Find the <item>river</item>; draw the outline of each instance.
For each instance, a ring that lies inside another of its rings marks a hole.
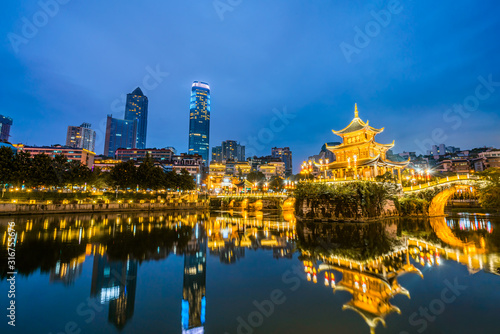
[[[90,214],[1,217],[0,289],[1,333],[157,333],[222,334],[245,333],[500,333],[500,325],[496,318],[500,311],[500,218],[484,214],[455,213],[451,216],[431,219],[409,219],[395,218],[368,224],[322,224],[297,222],[293,213],[274,214],[265,212],[169,212],[163,213]],[[9,268],[8,227],[15,232],[16,241],[13,268]],[[15,306],[15,322],[7,317],[12,300]],[[15,280],[9,280],[12,269],[16,271]]]

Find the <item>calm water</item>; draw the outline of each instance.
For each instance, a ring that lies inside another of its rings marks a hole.
[[[3,239],[0,261],[0,301],[2,310],[0,333],[208,333],[213,334],[246,333],[500,333],[500,220],[486,215],[457,215],[449,218],[392,220],[368,224],[299,224],[292,213],[276,216],[265,213],[204,213],[192,214],[173,212],[161,214],[82,215],[0,218],[0,235]],[[6,229],[8,221],[14,221],[17,234],[16,257],[16,328],[7,325],[8,290]]]

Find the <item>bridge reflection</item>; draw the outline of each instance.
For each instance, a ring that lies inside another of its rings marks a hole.
[[[358,224],[322,224],[297,222],[293,213],[285,213],[279,217],[269,216],[262,212],[246,212],[234,213],[230,211],[222,214],[199,213],[143,214],[60,216],[32,218],[14,217],[18,233],[17,255],[18,271],[20,275],[29,275],[38,270],[49,273],[49,282],[69,287],[80,278],[85,261],[92,261],[91,296],[100,305],[107,305],[108,321],[119,329],[123,329],[134,315],[137,279],[140,274],[140,265],[143,261],[160,260],[172,256],[184,256],[182,294],[179,286],[179,301],[182,310],[179,315],[180,331],[191,334],[204,332],[206,323],[207,293],[206,277],[207,257],[212,256],[224,264],[231,265],[244,260],[246,252],[258,249],[270,250],[274,258],[292,259],[295,251],[304,266],[304,277],[330,291],[347,291],[352,298],[343,305],[343,309],[356,312],[373,333],[380,324],[385,326],[387,314],[402,312],[397,306],[390,303],[393,297],[400,294],[410,297],[410,292],[397,281],[402,275],[411,274],[422,276],[420,269],[425,266],[438,266],[447,261],[456,261],[466,266],[472,274],[481,271],[500,275],[500,243],[493,236],[497,230],[486,216],[439,217],[428,220],[409,220],[391,219],[380,223]],[[2,253],[6,250],[6,218],[0,218],[0,236],[3,236]],[[0,276],[5,280],[7,269],[5,260],[0,265]]]
[[[163,259],[171,255],[184,257],[184,267],[180,322],[182,333],[199,334],[204,332],[206,313],[206,267],[207,251],[212,256],[218,256],[221,263],[232,264],[244,257],[245,249],[271,249],[275,258],[292,258],[295,229],[295,216],[267,218],[262,212],[234,214],[230,212],[223,215],[179,213],[171,214],[131,214],[64,216],[41,217],[30,219],[15,217],[18,234],[17,253],[19,275],[29,275],[38,270],[50,273],[49,279],[51,283],[61,283],[65,286],[71,286],[80,278],[85,261],[89,259],[93,262],[90,295],[98,305],[108,305],[108,321],[121,331],[134,314],[136,288],[140,262]],[[0,218],[0,231],[3,235],[2,252],[7,250],[7,219]],[[4,280],[8,271],[3,262],[0,266],[0,275]]]
[[[314,223],[298,223],[297,228],[298,239],[297,243],[307,280],[313,283],[318,283],[333,291],[345,291],[351,294],[352,299],[343,305],[342,309],[355,311],[367,324],[372,334],[379,324],[386,326],[385,317],[392,312],[401,313],[400,309],[389,301],[399,293],[410,297],[409,291],[399,284],[398,278],[407,273],[417,274],[423,279],[423,274],[415,265],[428,266],[438,266],[447,260],[456,261],[468,267],[470,273],[475,273],[481,270],[498,275],[500,274],[500,256],[492,251],[498,251],[498,245],[487,241],[483,235],[468,235],[468,241],[464,241],[449,228],[455,225],[452,218],[439,217],[426,221],[415,222],[421,226],[411,229],[407,229],[396,219],[381,223],[355,224],[338,223],[329,225]],[[485,226],[485,233],[492,233],[491,223],[476,220],[474,224],[465,222],[469,218],[461,218],[459,226]]]

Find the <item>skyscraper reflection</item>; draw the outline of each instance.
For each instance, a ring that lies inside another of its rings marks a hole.
[[[182,333],[191,334],[199,334],[204,333],[205,314],[206,306],[206,262],[207,236],[204,227],[197,223],[193,229],[192,237],[188,244],[184,259],[184,273],[183,288],[182,311]]]
[[[95,254],[94,258],[91,288],[91,297],[95,297],[101,305],[109,302],[109,307],[108,320],[112,323],[120,330],[124,327],[128,320],[132,318],[134,310],[137,275],[137,261],[129,259],[125,261],[109,261],[108,256],[104,255]]]

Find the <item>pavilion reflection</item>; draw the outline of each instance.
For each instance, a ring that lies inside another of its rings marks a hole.
[[[410,261],[410,256],[404,240],[397,240],[397,221],[382,223],[358,224],[340,224],[320,225],[312,223],[298,225],[299,247],[308,281],[318,282],[318,276],[324,277],[324,285],[334,291],[339,290],[351,293],[352,299],[343,305],[343,309],[352,310],[359,314],[373,333],[379,322],[386,326],[385,317],[389,314],[394,312],[401,313],[400,309],[389,301],[399,293],[410,297],[409,292],[399,284],[398,277],[407,273],[414,273],[423,277],[422,273]]]
[[[262,212],[191,213],[187,212],[68,216],[53,216],[30,218],[15,217],[18,234],[17,254],[19,275],[29,275],[36,270],[49,273],[50,281],[68,286],[80,279],[84,263],[88,258],[92,263],[91,296],[103,305],[108,304],[108,320],[121,330],[134,315],[135,295],[140,263],[175,256],[184,256],[184,275],[181,301],[183,313],[178,316],[184,333],[200,333],[204,331],[207,302],[206,271],[207,254],[217,258],[221,263],[231,265],[243,260],[252,251],[264,249],[276,259],[291,259],[297,247],[308,279],[325,285],[325,289],[347,291],[353,298],[342,306],[359,314],[373,332],[378,325],[384,325],[388,314],[400,312],[397,305],[391,305],[391,299],[398,294],[409,296],[409,292],[398,283],[398,278],[407,273],[421,274],[416,266],[438,266],[446,260],[456,261],[468,267],[471,274],[481,270],[498,275],[500,266],[498,232],[486,216],[410,220],[390,219],[381,223],[357,224],[298,223],[293,214],[286,213],[278,217]],[[2,253],[6,248],[6,225],[0,217],[0,235],[4,235]],[[0,265],[0,273],[3,280],[6,270],[4,261]]]
[[[336,224],[298,223],[297,228],[298,239],[297,243],[307,280],[316,283],[323,278],[325,287],[334,291],[347,291],[352,295],[351,300],[343,305],[343,310],[351,310],[359,314],[373,334],[379,324],[386,326],[385,317],[392,313],[401,313],[400,309],[389,301],[399,293],[410,297],[409,291],[399,284],[398,278],[407,273],[416,274],[423,278],[421,271],[415,266],[438,266],[447,260],[452,260],[466,266],[472,275],[480,270],[498,275],[500,271],[500,259],[498,255],[498,240],[489,236],[494,229],[485,221],[471,220],[470,225],[463,218],[455,223],[452,218],[438,217],[425,220],[402,221],[398,219],[387,220],[382,222],[359,224],[340,223]],[[475,226],[481,228],[472,228],[462,234],[458,233],[464,225]]]

